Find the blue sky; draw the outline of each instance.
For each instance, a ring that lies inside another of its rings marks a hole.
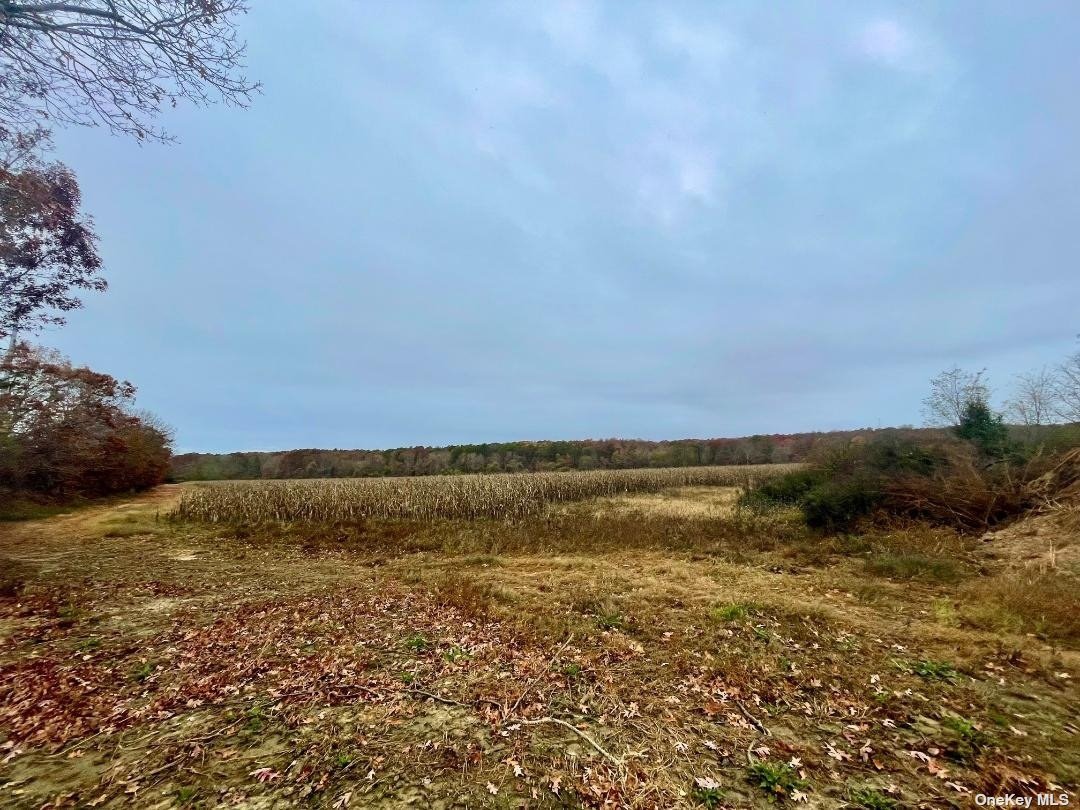
[[[540,438],[724,436],[917,422],[928,377],[946,366],[986,367],[1002,395],[1014,374],[1064,358],[1080,330],[1080,93],[1080,7],[1073,3],[846,3],[358,2],[320,0],[298,17],[293,3],[258,3],[243,23],[250,74],[265,85],[249,110],[178,108],[162,121],[180,143],[142,146],[95,129],[58,132],[58,157],[76,169],[101,236],[110,292],[89,297],[66,328],[41,336],[73,359],[137,383],[141,404],[176,427],[178,450],[374,447]]]

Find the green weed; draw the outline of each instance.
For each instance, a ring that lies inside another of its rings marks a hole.
[[[897,806],[897,802],[893,799],[885,795],[875,788],[869,787],[866,787],[852,790],[849,795],[850,800],[853,804],[866,810],[894,810]]]
[[[950,682],[954,682],[958,674],[956,669],[950,664],[942,662],[927,659],[917,662],[912,668],[912,672],[928,680],[940,680]]]
[[[772,799],[790,797],[792,793],[805,787],[805,781],[800,778],[792,767],[785,763],[776,764],[765,762],[756,762],[749,766],[747,772],[749,781],[760,788]]]

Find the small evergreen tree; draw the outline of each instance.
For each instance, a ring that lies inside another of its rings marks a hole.
[[[994,413],[985,401],[978,399],[973,399],[966,403],[960,422],[954,429],[957,436],[974,443],[984,455],[1000,458],[1006,452],[1008,443],[1008,430],[1001,415]]]

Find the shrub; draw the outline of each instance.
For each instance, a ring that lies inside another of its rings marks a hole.
[[[809,491],[826,480],[826,471],[816,469],[794,471],[771,479],[761,480],[744,494],[740,501],[743,505],[754,507],[781,505],[795,506],[799,504]]]
[[[821,455],[812,467],[759,483],[740,502],[751,507],[798,505],[808,526],[830,532],[843,532],[855,529],[863,518],[874,515],[908,518],[970,532],[981,531],[1019,515],[1045,499],[1066,492],[1080,480],[1080,452],[1074,450],[1054,458],[1035,451],[1026,458],[1012,449],[999,419],[988,411],[970,412],[971,418],[958,429],[964,440],[938,436],[927,442],[892,436],[867,441],[859,439]]]
[[[967,531],[981,531],[1021,514],[1038,502],[1038,496],[1031,486],[1049,464],[1049,459],[1037,457],[1023,465],[1000,463],[989,465],[981,464],[971,453],[953,452],[948,468],[932,476],[900,476],[885,482],[883,502],[889,513],[955,527]]]
[[[857,475],[893,477],[903,475],[929,476],[949,465],[947,447],[939,440],[929,441],[891,436],[886,436],[866,442],[859,441],[834,451],[823,459],[821,466],[831,477],[844,477]]]
[[[808,526],[829,531],[845,531],[853,528],[858,519],[870,514],[881,502],[882,495],[876,483],[866,476],[844,478],[827,481],[813,488],[802,498],[801,509]]]
[[[1002,457],[1006,452],[1009,445],[1008,430],[1001,415],[993,413],[985,401],[974,400],[967,403],[959,423],[954,430],[957,436],[973,443],[986,455],[992,457]]]

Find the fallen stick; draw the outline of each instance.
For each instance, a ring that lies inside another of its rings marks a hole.
[[[593,747],[598,752],[614,764],[621,770],[625,767],[622,760],[609,753],[602,747],[591,737],[581,730],[566,721],[557,718],[549,717],[544,717],[532,720],[519,719],[515,722],[525,725],[537,725],[547,723],[554,723],[566,728],[579,736]]]
[[[753,715],[748,711],[743,703],[739,700],[735,700],[736,705],[744,716],[759,732],[765,736],[771,736],[771,732]]]
[[[410,693],[426,697],[448,705],[453,705],[465,708],[474,708],[471,705],[449,698],[440,695],[435,693],[429,692],[415,688],[409,688]]]

